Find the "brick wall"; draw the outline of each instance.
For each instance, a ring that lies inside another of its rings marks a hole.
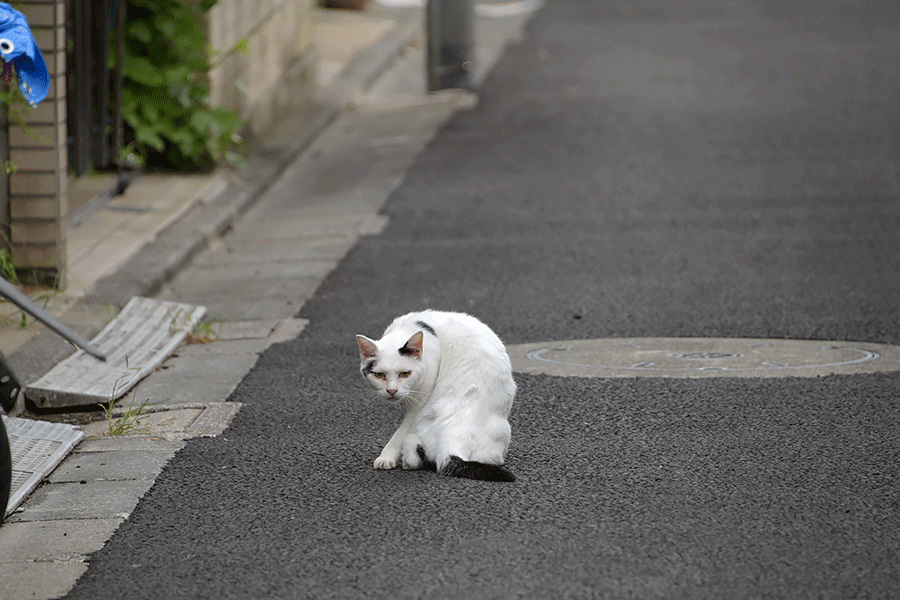
[[[298,106],[307,100],[314,86],[314,62],[312,12],[315,0],[220,0],[208,15],[207,29],[210,45],[220,53],[214,60],[214,67],[209,75],[212,104],[233,109],[248,121],[248,132],[251,136],[262,133],[272,125],[279,111],[285,107]]]
[[[26,17],[47,65],[51,80],[49,92],[45,100],[32,109],[22,110],[26,128],[11,122],[9,134],[10,160],[17,170],[9,176],[10,238],[13,260],[25,281],[34,280],[46,284],[65,285],[67,194],[66,111],[65,82],[66,61],[65,44],[65,0],[22,0],[14,4]]]

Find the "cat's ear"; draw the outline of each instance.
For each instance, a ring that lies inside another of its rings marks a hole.
[[[375,357],[377,353],[377,346],[373,340],[361,335],[357,335],[356,337],[359,348],[361,361]]]
[[[424,335],[422,331],[418,331],[409,339],[403,347],[399,349],[399,353],[404,356],[410,356],[421,360],[422,352],[422,348]]]

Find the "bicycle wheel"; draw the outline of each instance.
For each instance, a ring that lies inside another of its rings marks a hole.
[[[0,417],[0,524],[2,524],[6,513],[6,509],[10,492],[12,473],[12,460],[10,446],[3,419]]]

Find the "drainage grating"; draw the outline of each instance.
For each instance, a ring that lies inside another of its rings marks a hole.
[[[74,448],[84,436],[83,432],[73,425],[52,423],[18,418],[9,418],[2,416],[7,431],[11,448],[12,462],[12,480],[11,491],[6,514],[12,513],[38,485]]]
[[[63,361],[25,389],[25,395],[41,407],[77,406],[104,403],[124,395],[144,377],[157,368],[181,343],[205,313],[205,307],[189,304],[136,297],[131,299],[117,316],[92,340],[93,344],[107,356],[106,362],[99,361],[80,350]]]
[[[851,374],[900,371],[900,347],[879,343],[805,340],[718,338],[609,338],[512,345],[507,348],[515,371],[564,376],[597,377],[665,377],[688,378],[711,377],[815,377],[834,374]]]

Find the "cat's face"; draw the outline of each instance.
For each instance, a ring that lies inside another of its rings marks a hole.
[[[391,401],[408,400],[415,400],[419,385],[423,378],[425,367],[422,358],[423,332],[417,332],[403,346],[384,340],[377,342],[361,335],[357,336],[360,355],[360,370],[364,378],[373,386],[380,396]]]

